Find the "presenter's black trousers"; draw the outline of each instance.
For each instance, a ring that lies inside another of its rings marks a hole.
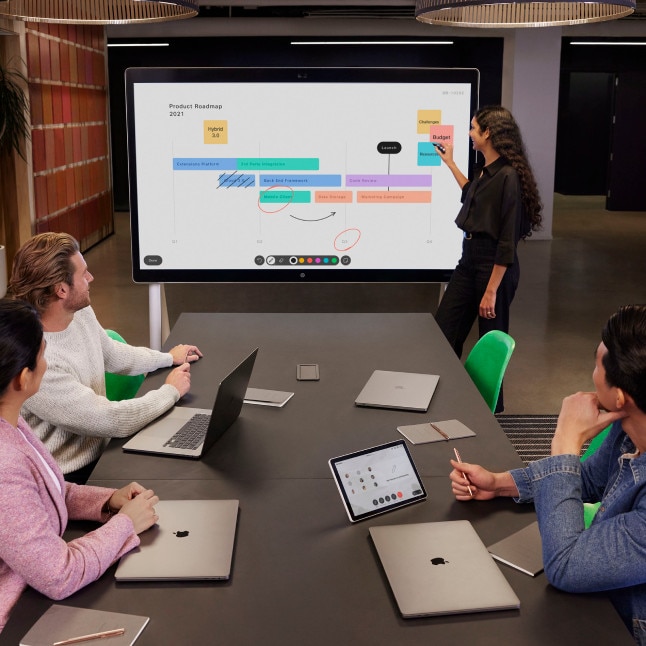
[[[438,308],[435,318],[441,330],[458,356],[462,357],[463,347],[475,320],[478,319],[479,337],[492,330],[499,330],[509,333],[510,307],[518,285],[520,270],[517,258],[513,264],[509,266],[497,291],[495,310],[496,316],[490,320],[479,316],[479,306],[490,278],[494,263],[497,241],[487,236],[464,239],[462,256],[452,276]],[[503,410],[502,389],[496,412]]]

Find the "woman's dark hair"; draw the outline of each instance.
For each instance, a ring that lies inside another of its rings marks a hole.
[[[39,316],[34,307],[25,301],[2,298],[0,302],[0,397],[4,394],[12,380],[21,373],[24,368],[35,370],[39,351],[41,347],[43,336],[43,331]]]
[[[518,175],[521,188],[521,198],[529,228],[521,233],[523,238],[531,235],[532,231],[540,229],[542,221],[542,204],[534,176],[528,160],[520,130],[510,111],[501,106],[486,106],[477,111],[474,117],[482,132],[489,130],[491,144],[497,153],[502,157],[514,168]]]
[[[630,395],[639,409],[646,413],[646,305],[627,305],[621,307],[616,313],[612,315],[602,330],[602,340],[607,349],[607,353],[603,357],[602,362],[606,372],[606,380],[608,385],[620,388]]]

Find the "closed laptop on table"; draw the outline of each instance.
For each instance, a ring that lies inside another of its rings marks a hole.
[[[406,618],[520,608],[520,601],[468,520],[440,522],[370,527],[369,531],[402,616]]]
[[[219,383],[212,410],[184,407],[175,407],[145,427],[131,438],[123,447],[123,451],[134,452],[151,453],[179,457],[198,459],[219,439],[236,420],[240,414],[258,350],[257,347]],[[185,433],[191,437],[181,437]]]
[[[355,405],[365,407],[373,407],[406,410],[421,412],[427,412],[430,402],[439,381],[439,376],[426,374],[375,370],[355,400]]]
[[[115,573],[116,581],[209,580],[227,580],[230,576],[239,505],[238,500],[162,500],[155,506],[160,521],[150,529],[140,534],[141,545],[122,557]]]

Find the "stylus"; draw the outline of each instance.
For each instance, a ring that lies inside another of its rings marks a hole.
[[[60,646],[79,643],[87,641],[121,635],[125,634],[125,628],[119,628],[117,629],[109,630],[85,635],[77,637],[66,639],[62,641],[55,642],[53,646]]]
[[[473,496],[473,494],[468,477],[467,476],[463,471],[462,473],[463,477],[467,484],[467,488],[469,492],[470,496],[474,497]],[[457,461],[462,464],[462,460],[460,456],[459,452],[457,448],[454,448],[454,451]]]
[[[443,437],[446,441],[450,441],[450,437],[437,426],[433,423],[429,423],[431,427]]]

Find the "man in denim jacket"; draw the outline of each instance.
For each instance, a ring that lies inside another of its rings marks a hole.
[[[646,645],[646,454],[646,305],[623,306],[610,318],[602,332],[602,341],[597,349],[593,379],[596,392],[580,392],[564,399],[551,447],[551,456],[531,463],[525,468],[494,474],[480,466],[452,461],[453,470],[450,475],[453,492],[458,500],[486,500],[499,496],[513,497],[519,502],[534,502],[543,544],[543,557],[546,576],[551,584],[564,591],[583,593],[606,591],[638,644]],[[611,423],[612,427],[601,447],[582,464],[579,458],[584,444]],[[600,502],[601,506],[589,529],[585,530],[583,502]]]

